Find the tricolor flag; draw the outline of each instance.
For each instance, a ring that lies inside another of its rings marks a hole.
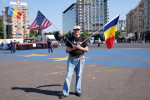
[[[22,13],[21,13],[17,10],[12,7],[9,7],[8,14],[9,15],[16,17],[19,19],[21,19]]]
[[[115,36],[115,32],[117,24],[119,19],[119,15],[116,17],[111,21],[107,23],[104,27],[105,43],[106,41],[107,48],[110,49],[113,47],[113,44]]]
[[[48,28],[52,23],[39,11],[38,10],[37,16],[33,23],[27,27],[27,29],[36,30],[42,30]]]

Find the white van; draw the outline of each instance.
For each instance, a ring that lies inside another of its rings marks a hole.
[[[50,39],[52,43],[53,48],[54,47],[58,47],[58,41],[56,40],[54,35],[46,35],[44,40],[45,40],[46,43],[48,39]]]

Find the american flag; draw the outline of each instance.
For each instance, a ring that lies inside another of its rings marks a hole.
[[[39,11],[38,10],[37,16],[33,23],[27,27],[27,29],[34,30],[42,30],[48,28],[52,23]]]

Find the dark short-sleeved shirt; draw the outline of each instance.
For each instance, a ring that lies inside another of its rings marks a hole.
[[[69,39],[70,40],[70,42],[67,41],[66,46],[73,48],[72,44],[74,45],[77,45],[81,43],[83,44],[80,45],[81,47],[85,47],[88,46],[87,42],[85,41],[85,42],[83,42],[85,39],[84,37],[81,36],[78,38],[73,37]],[[77,49],[70,52],[69,54],[75,56],[83,55],[84,54],[84,51],[81,50],[79,49]],[[72,42],[70,43],[70,42]],[[71,43],[73,43],[71,44]],[[83,43],[82,42],[83,42]]]
[[[48,47],[51,47],[51,41],[47,41],[48,45]]]
[[[11,47],[15,47],[16,43],[17,42],[12,42],[11,45]]]

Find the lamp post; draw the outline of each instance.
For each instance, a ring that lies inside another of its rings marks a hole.
[[[6,39],[6,28],[5,15],[5,11],[2,11],[3,15],[3,29],[4,37],[2,38]]]
[[[25,35],[25,38],[24,38],[26,41],[26,10],[25,8],[24,15],[24,20],[25,24],[23,25],[25,25],[24,29],[25,27],[25,33],[24,31]]]
[[[5,42],[4,45],[4,51],[7,47],[6,46],[6,26],[5,15],[5,11],[6,10],[2,11],[3,15],[3,30]]]

